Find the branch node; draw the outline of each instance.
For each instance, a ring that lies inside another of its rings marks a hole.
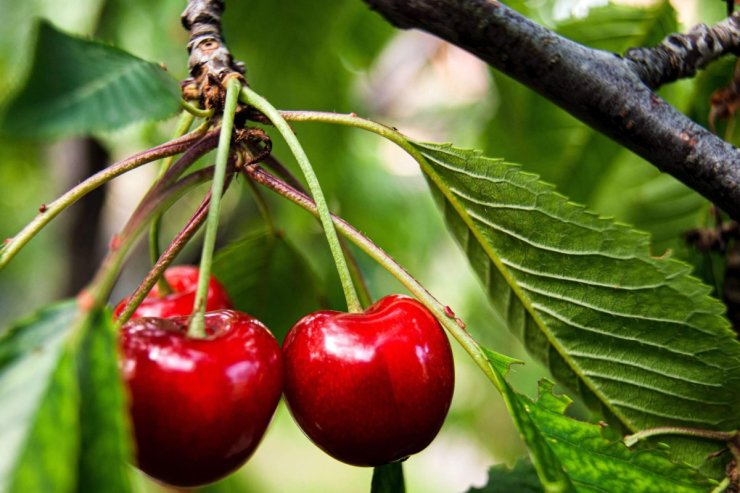
[[[183,98],[187,100],[199,99],[203,108],[222,111],[225,99],[226,83],[235,76],[242,84],[246,84],[245,74],[247,70],[242,62],[235,61],[226,44],[222,32],[221,18],[225,7],[225,0],[190,0],[181,17],[183,27],[190,32],[190,39],[187,45],[189,56],[188,64],[190,77],[181,83]]]

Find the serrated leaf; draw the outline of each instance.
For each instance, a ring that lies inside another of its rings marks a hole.
[[[491,302],[534,356],[546,364],[556,379],[582,396],[586,403],[600,408],[607,417],[633,431],[665,425],[731,430],[740,426],[740,346],[723,315],[724,307],[708,295],[710,289],[689,275],[690,266],[667,257],[657,258],[650,255],[648,235],[590,213],[553,191],[552,187],[539,181],[537,176],[520,171],[517,166],[445,145],[412,143],[424,158],[423,167],[448,223],[487,290]],[[703,464],[707,451],[697,441],[672,440],[684,459]]]
[[[675,493],[703,493],[709,490],[713,484],[694,469],[671,461],[663,451],[643,448],[629,450],[618,438],[610,440],[604,437],[600,426],[575,420],[564,415],[571,401],[567,396],[553,394],[553,383],[546,380],[540,382],[538,400],[534,401],[516,391],[498,374],[502,395],[519,430],[527,444],[535,467],[545,491],[575,491],[579,493],[613,492],[654,493],[670,492]],[[483,349],[488,359],[494,361],[499,358],[494,352]],[[559,485],[551,480],[556,473],[561,479]]]
[[[43,310],[11,327],[0,337],[0,433],[0,491],[24,493],[38,491],[53,493],[73,491],[76,483],[76,459],[79,446],[79,418],[78,413],[79,397],[74,352],[66,340],[76,313],[75,302],[66,302]]]
[[[306,314],[314,311],[325,303],[324,291],[318,278],[302,254],[288,241],[283,237],[266,231],[255,231],[218,251],[214,258],[213,267],[214,276],[225,286],[236,308],[254,316],[267,325],[280,342],[294,324]]]
[[[128,467],[131,456],[131,438],[123,387],[119,372],[116,336],[112,322],[112,315],[109,310],[97,310],[89,315],[83,329],[83,334],[78,353],[78,361],[81,398],[80,414],[81,434],[78,492],[123,493],[131,490]]]
[[[33,65],[26,84],[10,104],[2,122],[2,132],[27,137],[57,137],[112,130],[134,122],[146,119],[162,119],[175,113],[179,106],[180,95],[178,83],[158,65],[137,58],[119,49],[89,40],[80,39],[57,30],[45,21],[39,27]]]
[[[523,460],[518,460],[511,469],[504,465],[498,465],[490,468],[486,485],[480,488],[476,487],[472,487],[465,493],[541,493],[544,491],[534,468],[530,462]]]
[[[547,440],[533,421],[529,413],[530,409],[519,397],[507,382],[503,373],[499,371],[501,361],[508,357],[481,347],[492,368],[496,379],[495,384],[502,396],[515,425],[528,448],[535,469],[545,492],[571,493],[576,491],[575,487],[568,474],[564,471],[559,459],[549,445]]]

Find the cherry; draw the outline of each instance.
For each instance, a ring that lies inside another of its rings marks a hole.
[[[168,268],[164,273],[164,278],[173,289],[173,293],[161,297],[156,284],[143,301],[133,313],[131,318],[146,317],[159,317],[164,318],[173,316],[188,315],[192,313],[198,281],[199,268],[195,266],[183,265]],[[222,309],[231,309],[233,306],[225,289],[215,278],[210,278],[206,302],[206,311],[210,311]],[[125,308],[130,298],[129,296],[118,303],[114,311],[114,316],[118,318]]]
[[[130,411],[135,437],[138,467],[153,478],[172,485],[187,487],[205,484],[222,478],[242,465],[256,449],[270,421],[280,398],[282,387],[282,360],[279,344],[263,324],[247,314],[230,310],[220,310],[205,314],[207,338],[201,339],[189,338],[186,334],[189,317],[153,318],[135,318],[123,326],[120,340],[122,357],[121,366],[123,377],[130,394]]]
[[[332,311],[321,311],[305,316],[288,333],[283,346],[285,370],[284,393],[290,411],[302,430],[317,446],[336,459],[356,466],[374,466],[401,460],[424,449],[433,439],[441,427],[451,403],[454,385],[454,367],[450,345],[439,323],[429,311],[416,300],[403,295],[392,295],[381,299],[364,312],[355,314]]]

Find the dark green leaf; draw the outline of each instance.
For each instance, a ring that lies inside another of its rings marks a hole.
[[[541,493],[544,491],[533,466],[530,462],[524,460],[520,460],[515,463],[514,467],[510,469],[504,465],[498,465],[490,469],[487,484],[480,488],[473,487],[469,489],[467,493]]]
[[[39,30],[33,65],[26,84],[10,105],[2,123],[3,132],[14,135],[36,137],[55,137],[111,130],[139,120],[166,118],[178,110],[180,97],[178,83],[158,65],[141,60],[119,49],[96,42],[77,38],[58,31],[46,22],[41,22]]]
[[[477,153],[434,144],[414,144],[426,161],[423,165],[450,227],[486,288],[491,302],[508,322],[510,330],[524,342],[530,352],[548,366],[555,378],[578,393],[591,405],[600,408],[607,418],[633,431],[667,425],[726,430],[736,429],[740,424],[740,392],[740,344],[722,315],[725,307],[707,295],[710,289],[689,275],[689,266],[665,256],[658,259],[650,255],[648,235],[590,213],[552,190],[534,175],[520,171],[516,166],[484,157]],[[705,462],[707,443],[677,439],[671,441],[684,459],[696,464]]]
[[[281,236],[262,231],[258,231],[250,234],[222,249],[215,255],[213,269],[214,275],[224,284],[237,309],[244,311],[259,319],[268,326],[275,336],[281,341],[287,332],[302,316],[315,310],[324,303],[323,289],[319,280],[304,257],[291,243]]]
[[[24,493],[33,492],[69,492],[74,490],[76,481],[76,459],[79,446],[79,394],[74,353],[67,340],[76,312],[75,302],[66,302],[45,309],[11,327],[0,338],[0,438],[0,491]]]
[[[130,432],[123,389],[118,367],[116,335],[112,323],[112,315],[109,310],[99,310],[90,314],[83,328],[83,336],[77,357],[78,361],[81,396],[80,418],[81,428],[81,448],[79,460],[79,473],[78,492],[123,493],[131,490],[128,468],[131,455]]]
[[[405,487],[403,469],[403,462],[397,462],[380,466],[374,467],[371,488],[371,493],[405,493]]]

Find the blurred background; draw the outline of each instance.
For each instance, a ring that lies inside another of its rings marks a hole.
[[[546,101],[462,51],[423,33],[396,31],[359,0],[312,1],[228,0],[224,31],[233,54],[247,64],[249,84],[279,108],[353,112],[396,127],[413,138],[478,148],[542,176],[562,193],[596,211],[652,232],[655,255],[669,251],[695,265],[696,273],[721,291],[715,258],[691,251],[681,238],[682,232],[711,222],[709,206],[702,198],[586,127]],[[512,373],[515,387],[532,395],[547,371],[531,360],[488,305],[483,290],[447,231],[417,166],[393,145],[357,130],[306,123],[294,126],[316,169],[333,209],[394,256],[436,296],[465,320],[472,334],[485,346],[527,362]],[[0,0],[0,108],[23,82],[32,54],[36,19],[44,17],[63,30],[103,40],[147,60],[163,63],[177,80],[186,77],[186,36],[179,19],[185,0]],[[0,275],[0,327],[50,301],[75,295],[91,277],[112,236],[122,226],[155,175],[151,165],[121,177],[68,210],[34,239]],[[12,236],[35,215],[38,208],[103,166],[168,139],[174,129],[174,118],[164,122],[136,123],[116,132],[59,141],[39,142],[0,137],[0,239]],[[526,453],[495,390],[456,347],[457,383],[452,409],[442,432],[427,450],[411,458],[405,467],[409,492],[461,492],[485,482],[490,465],[512,462]],[[606,2],[587,0],[514,0],[510,6],[584,44],[617,52],[632,46],[655,44],[668,33],[699,21],[713,23],[725,16],[725,3],[718,0],[632,3],[605,7]],[[210,491],[256,491],[349,492],[368,490],[372,470],[345,466],[320,452],[300,432],[282,405],[259,451],[238,474]],[[306,260],[329,306],[343,308],[342,294],[318,222],[291,204],[269,195],[270,208],[287,240]],[[696,79],[665,87],[662,95],[706,126],[711,92],[730,82],[733,63],[719,63]],[[247,186],[240,180],[228,190],[219,241],[221,245],[264,228]],[[144,244],[128,262],[112,298],[115,302],[140,283],[149,266]],[[374,298],[402,289],[390,276],[358,252],[357,256]],[[175,235],[186,218],[179,210],[192,210],[203,195],[196,193],[165,217],[164,237]],[[279,281],[287,293],[307,289],[288,271]],[[197,260],[198,240],[180,256],[180,264]],[[298,170],[276,137],[275,154],[294,170]],[[141,478],[141,487],[156,492],[159,487]],[[722,134],[733,141],[733,128],[722,126]],[[276,306],[292,303],[290,297],[271,301]],[[282,335],[290,325],[270,328]]]

